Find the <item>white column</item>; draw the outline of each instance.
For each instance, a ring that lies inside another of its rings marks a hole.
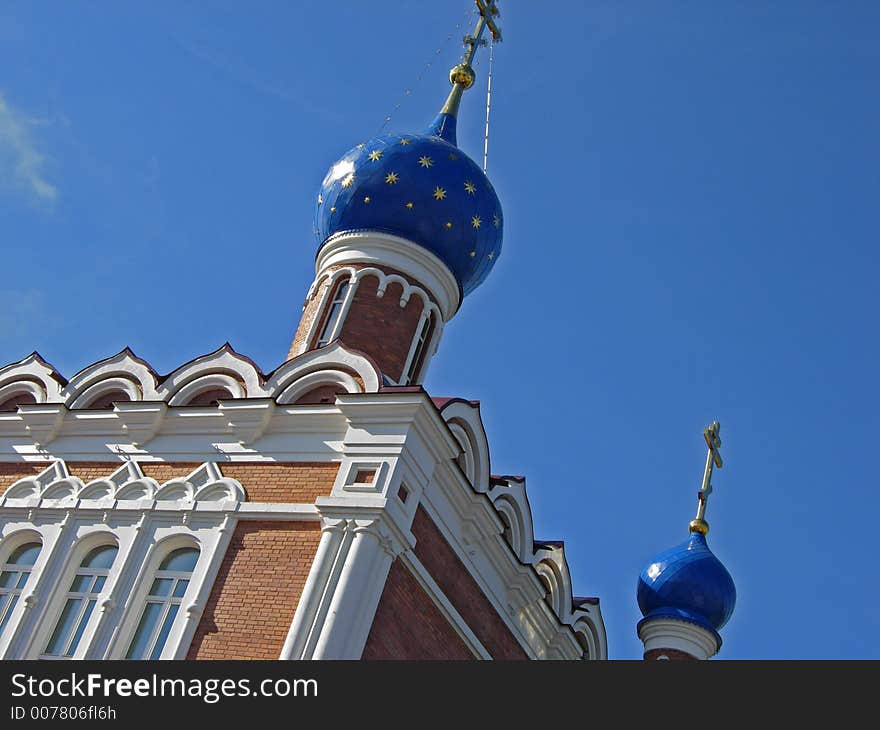
[[[383,529],[379,520],[353,520],[349,524],[353,539],[340,574],[340,578],[333,596],[326,619],[314,651],[313,659],[359,659],[363,651],[393,558],[401,551],[394,548],[391,539]]]
[[[385,516],[335,516],[324,516],[321,540],[279,659],[359,659],[364,648],[392,561],[404,548],[400,541],[393,539],[385,526]]]

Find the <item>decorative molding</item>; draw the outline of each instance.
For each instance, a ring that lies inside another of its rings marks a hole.
[[[442,322],[448,322],[457,311],[461,300],[459,286],[451,272],[439,258],[422,247],[398,236],[371,231],[342,232],[330,237],[322,246],[317,256],[315,270],[319,278],[327,269],[343,264],[359,263],[389,267],[401,272],[412,278],[430,291],[439,306]],[[411,287],[405,281],[404,292]]]
[[[715,637],[707,630],[693,623],[666,618],[658,618],[641,621],[638,628],[639,639],[643,642],[646,654],[653,650],[674,650],[683,652],[699,660],[705,660],[716,654],[720,647]]]

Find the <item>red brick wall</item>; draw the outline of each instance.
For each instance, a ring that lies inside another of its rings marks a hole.
[[[389,285],[382,298],[377,298],[378,280],[375,276],[365,276],[359,283],[349,312],[343,324],[340,339],[346,346],[366,353],[373,358],[382,372],[397,380],[402,376],[404,365],[415,335],[416,329],[423,307],[422,298],[412,295],[404,309],[399,304],[403,289],[402,285],[395,283]]]
[[[416,538],[415,554],[471,629],[494,659],[529,659],[527,655],[458,557],[422,507],[418,507],[411,530]]]
[[[397,380],[401,377],[404,365],[415,335],[423,304],[419,296],[413,295],[402,310],[398,304],[403,290],[400,284],[390,284],[383,297],[377,298],[378,280],[373,276],[367,276],[360,280],[350,309],[343,324],[339,339],[347,347],[364,352],[374,359],[382,372]],[[305,338],[313,320],[325,314],[317,309],[327,284],[325,280],[317,290],[314,297],[307,302],[289,353],[288,359],[305,343]],[[414,285],[419,286],[418,282],[389,267],[382,267],[386,274],[398,274]],[[356,264],[354,268],[365,268],[365,264]],[[313,341],[305,349],[311,349]],[[341,265],[330,270],[336,271]]]
[[[414,660],[439,659],[474,659],[473,655],[405,566],[397,559],[392,565],[385,585],[362,657],[369,660],[390,659]]]
[[[278,660],[317,549],[321,534],[319,523],[294,522],[242,521],[237,526],[225,555],[188,653],[187,659],[249,659]]]
[[[219,463],[223,476],[238,480],[245,489],[249,502],[313,503],[317,497],[329,495],[339,467],[337,463]],[[145,475],[162,483],[173,478],[184,477],[199,466],[201,462],[185,463],[144,463],[139,464]],[[0,462],[0,492],[19,479],[37,474],[48,466],[49,462],[33,463],[17,463]],[[120,462],[66,462],[69,472],[86,483],[92,480],[107,476],[120,466]]]

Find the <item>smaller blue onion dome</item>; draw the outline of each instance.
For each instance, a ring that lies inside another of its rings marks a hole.
[[[720,646],[721,640],[718,632],[730,618],[736,604],[736,592],[734,583],[728,571],[708,547],[705,536],[700,532],[692,532],[686,541],[656,556],[640,573],[637,592],[638,605],[644,617],[639,625],[653,618],[669,618],[690,622],[702,627],[714,634]]]

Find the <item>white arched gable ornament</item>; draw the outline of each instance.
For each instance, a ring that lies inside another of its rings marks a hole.
[[[550,583],[551,589],[549,599],[554,611],[563,623],[571,623],[572,599],[572,590],[570,573],[564,553],[564,548],[560,545],[551,547],[541,547],[535,551],[533,558],[533,564],[538,574]]]
[[[456,438],[456,442],[461,443],[462,435],[466,438],[470,453],[465,455],[466,463],[472,463],[472,474],[467,474],[476,491],[485,493],[489,491],[490,464],[488,440],[483,426],[478,407],[460,400],[453,400],[446,404],[440,409],[442,418],[449,425],[451,434]]]
[[[157,392],[157,377],[150,367],[127,348],[112,357],[93,364],[74,375],[61,394],[61,398],[69,408],[87,408],[91,402],[108,393],[115,391],[121,391],[127,394],[131,401],[150,400],[160,399]]]
[[[572,627],[579,642],[584,647],[585,658],[593,660],[602,660],[607,659],[607,645],[606,632],[601,614],[597,606],[593,607],[582,607],[574,610],[572,616],[573,620]]]
[[[0,504],[11,500],[46,500],[71,502],[77,500],[95,500],[128,501],[155,500],[165,502],[216,502],[225,501],[246,502],[246,491],[238,481],[223,476],[218,465],[213,462],[206,462],[185,477],[172,479],[161,485],[155,480],[144,475],[137,462],[125,462],[109,476],[97,479],[85,484],[77,477],[70,475],[64,462],[58,459],[35,476],[21,479],[9,486],[0,498]]]
[[[325,347],[305,353],[290,360],[272,373],[266,384],[266,391],[280,404],[290,404],[309,390],[322,385],[338,385],[350,393],[371,392],[378,392],[381,385],[381,377],[372,363],[364,356],[348,350],[338,342],[333,342]],[[360,378],[364,384],[363,390],[351,373]]]
[[[194,397],[205,391],[220,388],[230,392],[230,398],[254,398],[265,397],[267,393],[262,383],[262,377],[252,362],[234,351],[230,345],[226,344],[214,352],[200,357],[182,366],[166,377],[158,389],[159,398],[173,405],[183,405]]]
[[[0,404],[18,395],[28,394],[32,396],[37,404],[58,402],[62,401],[63,378],[35,352],[20,361],[9,365],[0,369]]]
[[[493,484],[488,495],[494,506],[504,516],[504,520],[510,529],[510,543],[515,555],[523,563],[530,563],[532,555],[534,529],[530,505],[527,497],[525,481],[506,476],[502,482]]]

